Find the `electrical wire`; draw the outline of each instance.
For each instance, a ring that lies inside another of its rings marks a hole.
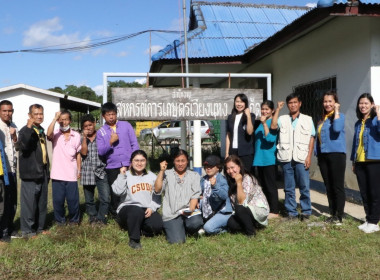
[[[84,43],[89,42],[98,41],[106,38],[101,39],[97,39],[78,42],[68,44],[56,45],[52,46],[35,48],[19,50],[1,51],[0,50],[0,54],[5,54],[21,52],[24,53],[40,53],[44,54],[49,53],[62,53],[75,52],[79,52],[108,45],[113,44],[130,39],[137,36],[141,35],[145,33],[153,32],[162,33],[175,33],[179,35],[180,31],[166,30],[145,30],[143,31],[121,36],[109,37],[108,36],[107,40],[84,45]],[[77,46],[62,48],[59,46],[72,45],[75,44],[82,44]]]

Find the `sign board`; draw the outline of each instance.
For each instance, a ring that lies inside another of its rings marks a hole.
[[[112,88],[112,98],[118,109],[118,119],[123,120],[166,120],[170,119],[181,120],[211,120],[215,119],[222,120],[227,118],[233,107],[233,101],[235,96],[240,93],[244,93],[248,97],[250,109],[256,116],[260,116],[260,105],[263,99],[263,90],[259,89],[235,89],[213,88],[191,88],[187,89],[179,88]]]

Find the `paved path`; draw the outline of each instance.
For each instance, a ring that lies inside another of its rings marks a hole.
[[[326,195],[313,190],[310,191],[310,192],[313,210],[316,215],[328,215],[329,211],[328,206],[328,202],[327,197]],[[365,214],[363,206],[354,203],[348,202],[346,200],[345,209],[345,213],[359,220],[365,221]],[[284,199],[285,195],[284,196],[284,192],[283,188],[278,190],[279,197],[280,199]],[[299,191],[300,190],[296,189],[297,202],[299,203]]]

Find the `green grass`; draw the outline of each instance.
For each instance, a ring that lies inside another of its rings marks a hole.
[[[152,238],[142,238],[143,250],[133,250],[128,245],[128,234],[120,229],[114,221],[110,221],[109,226],[90,226],[85,214],[81,226],[51,227],[49,235],[40,235],[37,239],[27,240],[19,239],[0,246],[0,279],[7,279],[281,279],[380,279],[380,233],[366,235],[357,229],[358,222],[350,218],[344,219],[344,225],[340,227],[330,226],[308,227],[309,222],[323,222],[323,217],[314,217],[308,222],[287,222],[282,219],[271,221],[267,228],[259,230],[255,238],[248,238],[243,235],[224,234],[196,239],[190,236],[185,244],[177,245],[169,245],[163,236]],[[49,217],[51,221],[51,204],[49,204],[50,213]]]

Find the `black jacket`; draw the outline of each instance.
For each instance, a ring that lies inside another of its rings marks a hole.
[[[18,140],[19,150],[19,170],[20,178],[24,180],[36,180],[44,178],[44,169],[47,168],[47,173],[49,176],[49,160],[47,156],[47,164],[46,166],[43,164],[42,153],[39,136],[33,128],[29,128],[25,125],[19,132]],[[40,141],[45,141],[46,155],[48,155],[47,150],[47,144],[46,137],[44,134]]]
[[[238,130],[238,156],[243,156],[250,155],[254,154],[254,134],[253,132],[251,136],[247,133],[246,132],[246,124],[247,122],[243,115],[239,123]],[[233,140],[234,134],[234,125],[235,119],[234,119],[232,114],[231,113],[228,117],[226,125],[226,131],[230,133],[230,142],[229,153],[231,154]],[[251,113],[252,124],[253,123],[254,125],[255,118],[255,114]]]

